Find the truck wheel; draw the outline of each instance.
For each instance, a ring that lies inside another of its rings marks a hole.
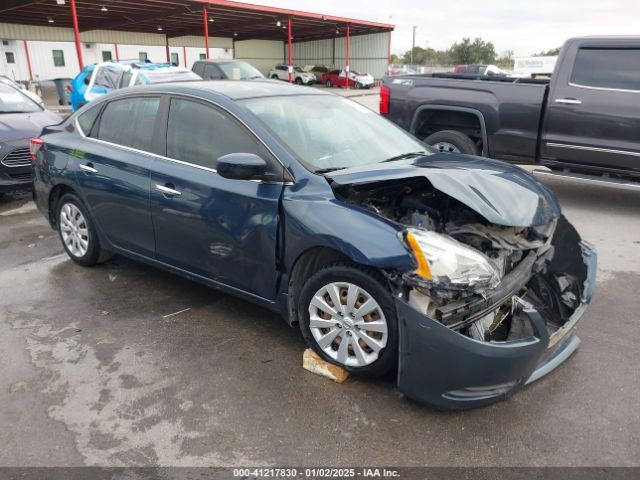
[[[471,155],[478,155],[479,153],[476,145],[471,138],[461,132],[452,130],[444,130],[431,134],[423,140],[426,144],[430,145],[440,152],[455,153],[459,153]]]
[[[327,80],[325,84],[326,88],[332,88],[333,86],[333,85],[331,80]]]
[[[390,371],[397,364],[398,346],[398,330],[394,302],[390,292],[384,285],[384,280],[375,272],[350,263],[339,263],[323,268],[310,277],[303,286],[298,299],[298,307],[301,331],[308,345],[323,359],[337,365],[354,374],[371,377],[381,376]]]

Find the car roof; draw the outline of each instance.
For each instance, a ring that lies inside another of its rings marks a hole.
[[[240,59],[200,59],[195,62],[198,63],[209,63],[213,64],[232,63],[249,63],[245,61]]]
[[[282,96],[303,95],[331,95],[331,93],[316,89],[267,79],[245,81],[241,80],[226,80],[204,81],[177,82],[127,88],[128,93],[140,92],[141,88],[156,93],[168,93],[196,95],[206,97],[208,92],[224,96],[234,100],[239,100],[248,98]]]

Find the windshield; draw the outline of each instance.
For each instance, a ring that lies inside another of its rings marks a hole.
[[[301,67],[297,66],[293,67],[293,69],[296,73],[297,72],[303,73],[303,71]]]
[[[189,70],[179,71],[173,71],[160,69],[155,71],[147,71],[139,73],[139,77],[142,77],[144,83],[149,83],[153,84],[158,83],[185,81],[201,80],[201,77]]]
[[[307,167],[314,171],[348,168],[376,164],[405,154],[428,150],[426,146],[393,124],[367,108],[353,101],[333,95],[296,95],[292,96],[265,97],[242,100],[244,104],[277,136],[286,144]]]
[[[32,100],[17,89],[4,83],[0,83],[0,113],[25,113],[41,111],[42,109]]]
[[[237,80],[244,80],[260,78],[264,78],[261,72],[247,62],[220,62],[218,65],[228,79]]]

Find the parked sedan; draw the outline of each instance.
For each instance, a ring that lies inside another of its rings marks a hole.
[[[0,194],[31,187],[31,162],[29,148],[29,139],[38,136],[44,127],[62,121],[59,117],[46,109],[27,95],[20,89],[4,83],[0,83]]]
[[[574,331],[593,293],[596,254],[562,215],[554,195],[532,175],[514,165],[463,155],[437,153],[375,113],[351,100],[320,91],[272,82],[200,82],[136,87],[111,93],[32,141],[35,170],[35,199],[39,208],[59,234],[66,253],[78,264],[93,266],[118,253],[199,281],[280,313],[289,325],[298,325],[308,345],[326,360],[360,376],[376,376],[397,370],[399,389],[411,398],[443,408],[466,408],[496,401],[546,374],[570,356],[580,342]]]
[[[322,83],[324,83],[327,88],[331,88],[334,86],[343,87],[347,87],[358,89],[368,89],[374,86],[374,77],[367,73],[360,73],[356,71],[350,71],[348,75],[346,69],[340,70],[332,70],[323,74],[322,79]]]

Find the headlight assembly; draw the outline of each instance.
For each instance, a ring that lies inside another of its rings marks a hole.
[[[497,286],[500,281],[500,274],[490,260],[484,255],[478,251],[457,241],[450,237],[426,230],[408,229],[405,233],[405,238],[415,257],[419,268],[414,272],[423,279],[431,281],[435,285],[447,288],[480,290]]]

